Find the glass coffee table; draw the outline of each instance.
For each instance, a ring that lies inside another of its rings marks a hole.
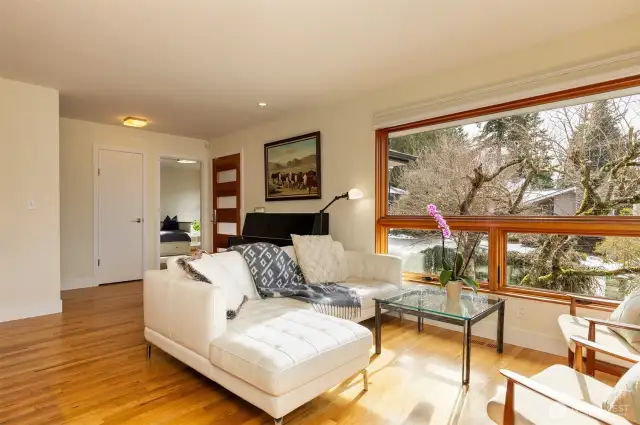
[[[424,318],[456,325],[463,326],[463,350],[462,381],[463,385],[468,385],[470,376],[470,360],[471,326],[495,312],[498,312],[497,335],[497,353],[503,353],[503,345],[505,300],[492,295],[467,293],[465,290],[459,300],[450,300],[442,289],[418,286],[391,291],[374,298],[375,304],[375,331],[376,353],[381,354],[381,318],[382,310],[400,312],[398,313],[418,316],[418,332],[422,331]]]

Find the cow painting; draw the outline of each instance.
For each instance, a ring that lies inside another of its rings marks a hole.
[[[316,132],[292,138],[265,144],[265,201],[305,199],[321,199],[320,138],[320,133]]]

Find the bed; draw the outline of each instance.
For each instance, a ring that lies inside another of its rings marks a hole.
[[[171,219],[168,215],[162,223],[160,233],[160,256],[163,257],[183,255],[189,255],[191,248],[191,239],[189,232],[191,229],[191,222],[179,222],[176,216]]]

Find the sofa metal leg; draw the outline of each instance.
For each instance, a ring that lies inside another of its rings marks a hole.
[[[283,425],[284,421],[283,423],[283,417],[279,418],[274,418],[274,424],[277,425]]]
[[[151,356],[151,344],[149,343],[147,343],[147,360],[149,360]]]
[[[365,369],[361,371],[361,372],[363,376],[363,381],[364,391],[368,391],[369,389],[368,373],[366,369]]]

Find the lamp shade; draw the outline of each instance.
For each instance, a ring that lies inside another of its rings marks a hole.
[[[355,188],[348,190],[348,199],[351,200],[360,199],[364,197],[363,193],[360,189],[356,188]]]

